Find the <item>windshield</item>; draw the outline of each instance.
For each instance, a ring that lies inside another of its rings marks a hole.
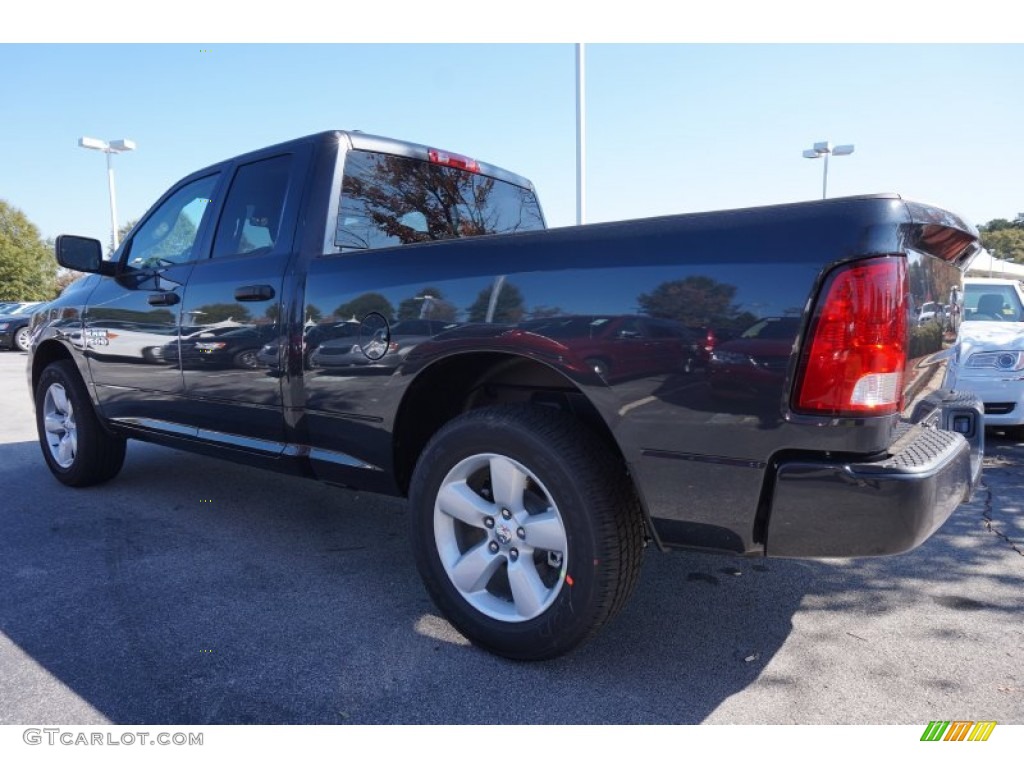
[[[964,296],[965,319],[975,321],[993,321],[1016,322],[1024,320],[1024,308],[1018,294],[1013,285],[1007,284],[966,284]]]
[[[503,234],[544,228],[543,216],[534,193],[529,189],[480,174],[409,158],[354,149],[346,155],[336,238],[339,247],[366,249],[492,234]]]

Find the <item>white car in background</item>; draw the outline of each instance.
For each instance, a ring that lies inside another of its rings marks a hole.
[[[918,316],[918,324],[922,325],[928,322],[936,321],[942,323],[945,317],[945,311],[944,306],[936,302],[927,302],[921,306]]]
[[[973,392],[984,402],[986,426],[1002,427],[1015,438],[1024,438],[1024,286],[1020,281],[1004,278],[965,278],[963,321],[960,328],[960,346],[957,365],[952,368],[953,385],[956,389]]]

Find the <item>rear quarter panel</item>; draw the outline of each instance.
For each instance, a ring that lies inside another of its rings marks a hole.
[[[338,322],[356,307],[401,319],[416,315],[487,327],[482,331],[443,334],[420,345],[392,375],[378,376],[346,375],[305,367],[304,406],[310,441],[375,468],[390,469],[393,420],[408,385],[439,361],[454,355],[485,351],[530,357],[560,372],[592,402],[612,430],[662,537],[712,549],[747,552],[760,550],[753,527],[767,468],[779,452],[824,451],[869,455],[884,451],[892,441],[898,418],[820,419],[795,414],[788,404],[801,344],[816,292],[830,270],[847,261],[881,254],[906,254],[911,295],[907,311],[916,320],[918,307],[927,300],[945,300],[959,283],[959,269],[914,247],[921,241],[922,226],[897,196],[879,196],[566,228],[541,232],[321,256],[310,259],[304,304],[325,322]],[[689,326],[708,326],[737,334],[765,317],[795,317],[798,331],[788,345],[788,360],[776,361],[774,375],[756,379],[751,397],[729,397],[713,390],[704,369],[685,371],[676,355],[666,354],[660,365],[642,375],[601,378],[560,340],[533,338],[515,328],[523,320],[553,316],[650,314]],[[940,352],[956,340],[953,329],[909,326],[913,360],[908,361],[906,417],[924,418],[929,399],[941,390],[945,362]]]

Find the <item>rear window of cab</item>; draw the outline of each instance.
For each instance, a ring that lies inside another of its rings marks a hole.
[[[377,152],[351,150],[346,154],[335,244],[343,249],[369,249],[458,238],[544,229],[544,223],[539,204],[532,190],[485,175],[447,165]]]

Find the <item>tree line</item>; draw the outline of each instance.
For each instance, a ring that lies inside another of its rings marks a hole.
[[[992,220],[986,224],[979,227],[982,243],[987,250],[997,258],[1018,263],[1024,263],[1024,212],[1020,212],[1014,219],[1010,220],[1001,218]]]

